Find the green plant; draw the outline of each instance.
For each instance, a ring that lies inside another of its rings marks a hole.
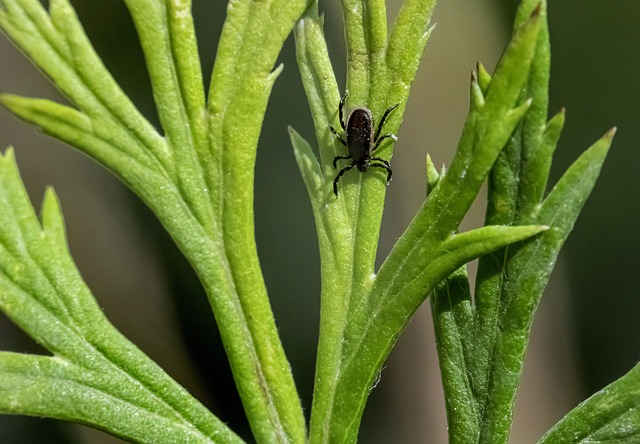
[[[506,442],[533,313],[558,253],[597,178],[613,134],[612,130],[579,158],[548,195],[544,197],[550,160],[563,124],[563,112],[546,123],[549,52],[544,2],[523,1],[512,39],[493,77],[479,65],[471,84],[471,109],[449,171],[438,173],[427,158],[428,198],[378,271],[374,266],[385,193],[385,183],[373,174],[344,176],[338,200],[332,195],[333,159],[342,148],[327,129],[338,124],[336,109],[340,96],[325,44],[317,3],[304,0],[232,1],[229,5],[207,96],[204,91],[189,0],[125,0],[140,36],[164,135],[155,130],[118,87],[93,50],[67,0],[51,0],[48,13],[37,0],[0,0],[0,26],[75,106],[3,94],[0,101],[17,116],[92,156],[120,177],[153,210],[197,272],[212,306],[254,437],[259,442],[355,442],[366,399],[383,362],[416,309],[431,294],[452,442]],[[10,149],[0,161],[0,309],[53,355],[45,356],[0,352],[0,412],[44,416],[85,423],[135,442],[241,442],[240,438],[114,329],[102,313],[69,257],[58,200],[51,189],[46,193],[39,222],[20,182]],[[308,432],[289,366],[279,341],[257,258],[253,228],[253,171],[257,142],[270,91],[281,69],[272,70],[283,41],[294,30],[299,66],[315,124],[320,161],[303,138],[291,128],[291,141],[310,196],[317,227],[322,265],[322,312],[314,397]],[[434,0],[406,0],[389,36],[384,0],[342,0],[347,39],[349,104],[367,104],[376,117],[391,104],[402,104],[388,119],[388,130],[397,130],[428,37]],[[546,444],[638,434],[639,367],[577,408],[540,440]],[[486,227],[459,234],[457,228],[488,175],[490,192]],[[472,301],[464,264],[481,257],[476,291]],[[389,160],[392,144],[385,143],[375,154]]]

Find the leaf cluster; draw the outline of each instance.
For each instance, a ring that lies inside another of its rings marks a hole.
[[[550,163],[564,122],[564,111],[547,121],[549,48],[545,1],[524,0],[517,14],[513,37],[492,76],[479,64],[471,79],[469,112],[451,166],[438,172],[428,157],[426,166],[427,198],[378,270],[375,261],[386,188],[383,178],[374,173],[345,175],[338,200],[333,194],[334,158],[344,151],[328,129],[338,126],[337,106],[341,96],[329,58],[317,3],[304,0],[230,0],[208,92],[205,92],[189,0],[124,0],[138,30],[163,131],[154,128],[120,89],[91,46],[68,0],[51,0],[47,11],[38,0],[0,0],[0,27],[68,99],[71,105],[7,94],[0,95],[0,102],[22,119],[93,157],[124,181],[153,210],[197,272],[213,309],[253,434],[259,443],[355,442],[366,400],[387,356],[418,307],[430,296],[447,406],[451,442],[506,443],[533,316],[560,249],[596,181],[615,131],[610,131],[576,160],[546,196]],[[117,331],[104,316],[69,256],[59,202],[51,189],[47,191],[39,221],[21,184],[11,149],[0,157],[0,309],[52,354],[44,357],[0,351],[0,412],[50,417],[85,423],[134,442],[243,442],[240,438]],[[313,206],[322,265],[321,324],[314,395],[308,430],[289,366],[279,339],[257,257],[253,219],[253,174],[257,143],[271,88],[282,67],[273,68],[285,38],[294,31],[298,64],[313,117],[319,157],[303,137],[290,128],[291,143]],[[384,132],[397,132],[423,52],[433,28],[430,21],[436,0],[405,0],[390,32],[384,0],[341,0],[348,55],[348,107],[367,106],[376,118],[392,104],[401,104],[388,120]],[[541,439],[541,444],[638,437],[639,367],[576,408]],[[460,223],[487,179],[489,192],[485,227],[459,233]],[[479,257],[479,269],[473,296],[464,264]],[[390,162],[393,142],[388,138],[375,154]]]

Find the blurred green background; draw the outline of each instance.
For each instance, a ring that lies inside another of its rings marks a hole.
[[[564,249],[537,316],[517,407],[512,443],[533,442],[582,399],[626,372],[640,358],[640,334],[637,326],[640,313],[640,235],[637,231],[640,208],[640,190],[637,175],[640,164],[640,59],[640,2],[631,0],[566,0],[549,4],[552,56],[550,112],[567,107],[567,122],[553,166],[553,182],[581,152],[614,125],[619,129],[600,179]],[[53,185],[60,196],[67,224],[70,246],[80,269],[111,321],[126,335],[249,441],[250,437],[208,306],[195,277],[152,215],[131,192],[93,161],[47,137],[0,109],[0,148],[15,145],[17,159],[34,205],[38,208],[46,185]],[[273,89],[258,152],[255,195],[257,239],[261,261],[278,325],[307,413],[310,407],[319,313],[319,260],[311,211],[285,128],[290,124],[314,143],[311,120],[296,65],[292,38],[280,57],[286,68]],[[469,74],[478,59],[491,71],[508,39],[516,0],[447,0],[436,7],[436,26],[410,99],[393,160],[394,180],[389,188],[379,256],[384,257],[417,210],[424,196],[423,158],[429,152],[437,164],[449,162],[467,111]],[[365,412],[360,441],[368,443],[446,443],[446,420],[428,307],[422,307],[403,336],[385,368]],[[120,1],[73,0],[89,36],[117,80],[151,121],[157,122],[141,51],[125,7]],[[41,419],[0,416],[0,442],[10,444],[35,443],[111,443],[120,441],[85,427]],[[6,39],[0,40],[0,91],[60,99],[50,85]],[[205,75],[210,73],[226,5],[224,1],[193,0]],[[337,1],[320,1],[326,15],[325,30],[340,86],[344,88],[344,39]],[[24,352],[41,351],[0,314],[0,349]],[[476,206],[463,227],[470,228],[482,224],[482,204]],[[401,2],[388,0],[391,22]]]

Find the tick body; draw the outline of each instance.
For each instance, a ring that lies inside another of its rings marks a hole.
[[[333,127],[329,127],[339,140],[348,150],[349,154],[334,157],[333,167],[337,169],[337,161],[343,159],[351,159],[352,163],[342,168],[336,176],[333,182],[333,191],[337,198],[338,192],[338,182],[345,173],[355,167],[361,172],[365,172],[370,167],[381,168],[387,170],[387,184],[391,181],[392,173],[389,162],[377,157],[372,157],[372,153],[379,147],[381,142],[387,138],[398,139],[394,134],[380,134],[387,116],[400,104],[394,105],[386,110],[374,132],[375,125],[371,111],[366,107],[357,107],[350,111],[345,122],[344,117],[344,107],[348,92],[346,92],[339,103],[339,115],[340,123],[344,132],[344,137],[339,134]]]

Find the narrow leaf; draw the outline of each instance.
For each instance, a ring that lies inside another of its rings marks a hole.
[[[508,144],[496,161],[489,176],[487,206],[485,223],[511,225],[531,222],[521,222],[520,214],[527,214],[539,205],[546,186],[548,168],[557,139],[540,142],[541,134],[544,130],[547,110],[548,95],[549,48],[546,18],[546,6],[543,2],[526,0],[519,8],[514,28],[519,32],[530,22],[532,15],[540,17],[540,27],[530,68],[520,94],[520,100],[532,99],[531,109],[515,130]],[[469,339],[474,343],[473,349],[475,365],[469,368],[480,410],[484,410],[484,403],[488,393],[488,376],[496,333],[502,321],[500,317],[503,301],[510,297],[503,291],[511,248],[493,253],[480,259],[476,281],[475,303],[476,309],[476,331]],[[549,137],[559,136],[558,119],[554,119],[552,128],[556,130],[548,133]]]
[[[482,63],[478,62],[476,65],[476,71],[477,73],[478,85],[485,96],[487,92],[491,81],[491,76]]]
[[[464,233],[455,235],[441,244],[434,253],[435,259],[428,265],[423,274],[429,277],[425,279],[429,282],[439,282],[459,267],[472,260],[508,245],[526,239],[549,229],[549,226],[520,226],[516,227],[500,226],[487,226]]]
[[[576,218],[596,182],[616,131],[615,127],[608,132],[578,158],[564,174],[544,201],[538,214],[535,218],[539,221],[547,222],[554,227],[554,231],[558,231],[566,236],[572,228]]]
[[[332,67],[323,33],[323,20],[318,14],[317,0],[310,6],[294,28],[294,34],[296,41],[296,54],[298,66],[309,104],[316,132],[316,138],[320,147],[320,157],[326,175],[332,168],[333,159],[338,153],[338,144],[328,127],[340,128],[337,104],[339,103],[340,96],[334,72]]]
[[[322,174],[320,170],[320,166],[313,152],[311,147],[306,140],[301,137],[292,127],[289,127],[289,133],[294,150],[294,153],[311,201],[315,208],[319,203],[319,197],[323,191],[323,183]]]
[[[255,439],[262,442],[303,443],[306,439],[306,424],[292,373],[279,337],[258,258],[254,226],[254,167],[259,136],[272,87],[283,66],[274,68],[284,42],[310,3],[306,0],[279,0],[265,1],[240,0],[230,2],[219,42],[207,100],[209,142],[213,161],[205,174],[219,179],[221,185],[210,191],[216,195],[213,200],[218,203],[213,210],[217,224],[212,230],[216,244],[223,250],[213,268],[207,256],[200,256],[202,269],[198,271],[201,279],[208,281],[207,292],[218,322],[241,398]],[[207,279],[206,273],[225,279],[223,288],[216,279]]]
[[[595,394],[571,411],[539,440],[537,444],[571,444],[586,443],[595,444],[640,442],[640,364],[637,364],[631,371]]]
[[[506,442],[510,427],[511,417],[521,373],[529,334],[535,311],[561,248],[569,234],[597,179],[614,134],[613,129],[581,155],[567,171],[541,206],[540,211],[529,218],[529,223],[544,223],[552,228],[533,242],[509,252],[508,268],[500,273],[504,275],[500,313],[494,345],[489,352],[493,357],[490,374],[486,375],[487,391],[491,395],[487,400],[486,411],[483,426],[483,443]],[[480,362],[484,359],[478,355]]]
[[[0,103],[20,118],[39,127],[46,133],[74,146],[104,164],[116,170],[126,174],[128,169],[122,167],[122,163],[130,163],[132,169],[139,168],[146,170],[145,174],[151,173],[150,168],[154,168],[158,172],[163,172],[162,167],[157,162],[144,148],[136,144],[128,144],[127,137],[123,137],[119,127],[113,125],[108,121],[102,121],[98,118],[92,119],[83,113],[72,108],[46,99],[36,99],[6,94],[0,94]]]
[[[426,267],[418,273],[415,279],[402,281],[402,287],[395,293],[373,299],[374,307],[352,311],[344,336],[351,339],[343,345],[345,363],[342,368],[337,390],[340,394],[349,387],[370,387],[380,367],[370,366],[370,362],[381,364],[387,356],[398,337],[417,308],[440,281],[470,260],[511,243],[536,235],[548,228],[543,226],[525,226],[521,227],[485,227],[456,236],[440,245],[432,246],[433,252],[422,252],[431,258]],[[334,404],[333,420],[336,422],[335,427],[350,436],[357,432],[353,418],[355,414],[361,415],[367,392],[351,390],[347,398],[342,398]],[[422,298],[418,300],[408,297],[422,291]],[[350,410],[354,404],[362,406],[357,412]],[[374,284],[373,295],[378,296],[377,289]]]
[[[522,91],[522,86],[527,81],[530,68],[535,52],[538,35],[543,22],[539,9],[535,9],[528,20],[520,27],[516,31],[497,66],[486,93],[488,106],[495,108],[495,112],[513,107],[513,103],[517,101]]]
[[[84,112],[91,117],[100,117],[100,121],[109,123],[109,127],[119,127],[120,137],[128,140],[127,145],[144,145],[165,169],[170,170],[169,152],[162,138],[152,126],[135,107],[110,75],[93,49],[68,1],[64,0],[54,0],[50,3],[51,17],[38,0],[2,0],[0,3],[6,7],[0,15],[0,25],[7,34],[53,82],[57,89],[67,97]]]
[[[409,89],[414,79],[422,58],[429,37],[435,26],[430,25],[432,14],[436,4],[436,0],[405,0],[395,21],[389,41],[387,56],[387,62],[390,73],[398,83],[393,87],[400,90],[392,95],[401,95],[407,97]]]
[[[473,385],[469,378],[471,372],[468,367],[475,365],[469,358],[468,349],[470,345],[468,338],[469,329],[472,325],[473,314],[469,284],[466,267],[461,267],[447,279],[438,285],[431,296],[432,312],[440,368],[445,394],[449,440],[450,444],[470,442],[474,442],[479,433],[479,416],[473,390]]]
[[[376,224],[370,202],[377,202],[374,185],[368,186],[366,182],[354,200],[355,208],[366,208],[367,215],[357,219],[356,232],[358,241],[354,245],[354,295],[348,300],[349,314],[344,333],[332,345],[342,353],[341,368],[327,385],[335,388],[330,413],[320,419],[318,435],[326,439],[330,436],[348,436],[354,439],[367,395],[381,365],[411,316],[436,284],[470,259],[507,243],[528,237],[539,231],[540,227],[509,228],[498,236],[501,240],[484,242],[491,237],[491,230],[465,235],[449,244],[449,250],[440,248],[449,236],[457,227],[479,190],[498,154],[505,144],[518,121],[526,111],[530,103],[518,104],[517,101],[533,54],[539,26],[538,18],[534,16],[513,39],[492,82],[502,85],[505,91],[489,90],[486,101],[469,115],[458,152],[449,171],[443,176],[410,226],[400,239],[372,282],[372,270],[359,264],[374,264],[369,259],[375,251],[378,233],[372,229]],[[502,243],[507,235],[516,233],[514,237]]]
[[[55,193],[48,191],[43,206],[43,223],[39,223],[20,180],[12,151],[8,150],[0,159],[0,214],[4,215],[0,228],[0,309],[21,328],[52,353],[54,357],[39,357],[0,352],[0,411],[49,417],[82,422],[123,437],[150,443],[171,441],[158,436],[158,423],[162,424],[166,436],[179,436],[199,442],[216,442],[218,438],[234,442],[242,441],[160,368],[118,332],[107,320],[79,274],[69,254],[64,233],[64,225]]]
[[[209,195],[209,187],[217,188],[218,184],[211,173],[205,178],[204,168],[199,160],[211,160],[206,133],[206,118],[204,98],[204,88],[189,2],[175,0],[171,2],[159,2],[152,0],[127,0],[126,3],[137,30],[145,57],[159,118],[173,156],[177,175],[176,183],[184,199],[202,226],[208,229],[213,225],[212,207],[216,206],[215,199],[217,195]]]
[[[431,192],[437,185],[441,177],[432,161],[431,157],[427,153],[426,160],[426,185],[427,183],[426,195],[428,196]]]
[[[520,183],[517,207],[519,215],[527,215],[535,212],[535,206],[539,205],[542,201],[546,190],[552,158],[561,134],[565,119],[565,113],[563,109],[552,118],[547,124],[542,135],[538,147],[523,158],[522,170],[520,174]]]
[[[273,68],[285,39],[307,6],[307,0],[258,2],[239,0],[230,5],[219,45],[206,112],[203,106],[195,39],[188,0],[157,1],[151,0],[128,0],[146,54],[159,114],[167,136],[166,140],[155,131],[150,135],[144,123],[132,118],[130,103],[120,99],[108,74],[95,54],[67,0],[51,0],[50,18],[38,0],[0,0],[0,25],[34,62],[79,109],[80,113],[50,105],[23,104],[25,117],[40,125],[50,133],[94,155],[135,190],[157,215],[194,267],[207,291],[256,440],[268,442],[304,442],[306,435],[304,417],[291,373],[273,319],[259,265],[253,227],[253,172],[257,143],[270,91],[280,69]],[[206,129],[209,133],[205,144],[201,135]]]
[[[113,387],[102,387],[97,382],[100,378],[109,379],[111,375],[94,372],[80,366],[72,365],[58,358],[4,352],[0,352],[0,412],[52,418],[81,423],[104,430],[113,435],[132,442],[167,444],[180,442],[217,443],[240,443],[244,442],[220,423],[220,428],[211,436],[207,437],[190,424],[181,424],[177,418],[151,407],[140,404],[140,400],[127,400],[116,390],[127,390],[126,386],[113,382]]]

